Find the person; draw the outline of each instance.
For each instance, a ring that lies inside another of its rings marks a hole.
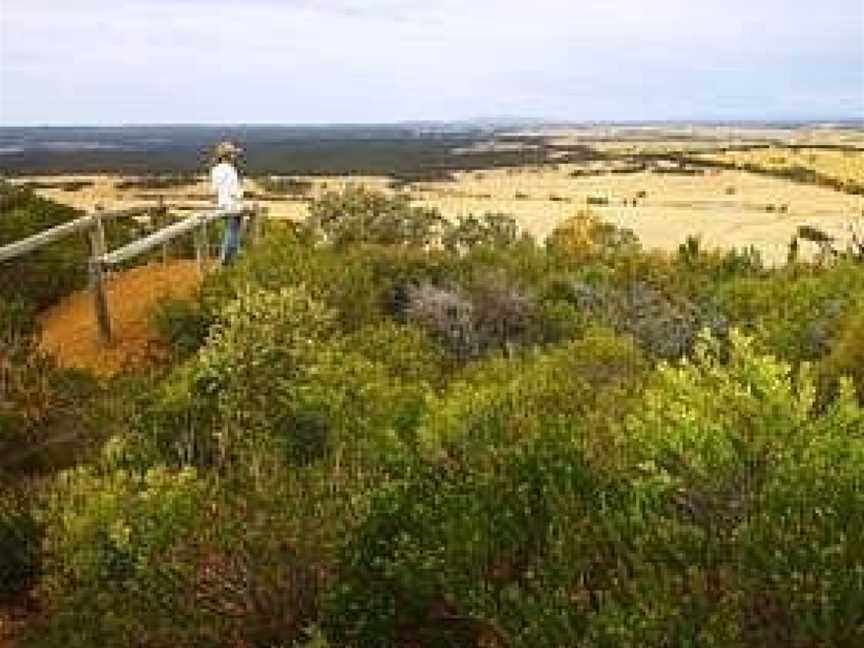
[[[224,235],[220,257],[221,265],[229,265],[239,250],[242,215],[242,198],[243,194],[240,178],[235,166],[235,160],[242,150],[230,142],[226,141],[220,143],[215,150],[216,165],[210,170],[210,178],[211,190],[215,195],[218,208],[230,212],[226,218]]]

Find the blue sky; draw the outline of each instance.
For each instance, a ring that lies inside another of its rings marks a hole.
[[[722,0],[422,0],[0,0],[0,124],[237,123],[316,123],[454,119],[499,115],[581,120],[864,118],[864,2],[860,0]]]

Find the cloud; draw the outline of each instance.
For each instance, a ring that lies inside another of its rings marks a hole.
[[[0,122],[98,123],[182,121],[308,122],[313,121],[379,121],[426,118],[454,118],[501,112],[581,119],[823,116],[863,113],[864,99],[864,10],[858,0],[831,0],[818,5],[790,0],[699,2],[676,0],[536,0],[460,1],[376,0],[113,0],[80,0],[73,3],[47,0],[2,0],[0,20]]]

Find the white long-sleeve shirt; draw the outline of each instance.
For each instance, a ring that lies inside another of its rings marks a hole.
[[[239,177],[237,172],[233,165],[227,162],[221,162],[211,169],[210,176],[210,181],[212,192],[216,194],[217,200],[217,206],[221,209],[240,209],[243,194]]]

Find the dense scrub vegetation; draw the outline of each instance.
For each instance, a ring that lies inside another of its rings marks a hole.
[[[767,271],[754,252],[707,253],[692,239],[673,257],[644,252],[634,236],[583,214],[560,227],[543,246],[521,236],[506,215],[469,216],[456,223],[374,192],[353,190],[317,199],[306,227],[277,229],[229,270],[210,276],[193,302],[167,304],[156,318],[174,354],[162,372],[117,383],[114,424],[87,459],[47,480],[35,495],[0,506],[0,549],[4,594],[13,595],[38,583],[42,609],[29,626],[26,646],[681,646],[857,646],[864,640],[864,411],[860,400],[864,381],[864,269],[848,261],[824,270],[801,266]]]
[[[83,235],[76,239],[54,244],[36,252],[26,258],[4,263],[0,268],[0,296],[5,300],[25,300],[36,307],[44,307],[80,285],[86,277],[86,261],[88,249],[87,238]],[[8,244],[40,232],[82,215],[72,208],[38,197],[31,189],[16,187],[7,183],[0,184],[0,245]]]
[[[495,134],[478,126],[453,124],[449,126],[417,125],[249,126],[130,126],[99,128],[17,128],[0,134],[0,144],[18,148],[0,157],[0,173],[11,176],[75,173],[100,173],[155,176],[167,174],[197,174],[214,143],[225,139],[238,143],[249,155],[244,170],[249,175],[279,174],[286,175],[390,175],[404,181],[446,179],[451,171],[545,163],[553,153],[564,154],[568,160],[593,159],[599,155],[582,145],[552,146],[538,143],[536,137],[506,136],[503,141],[527,146],[507,149],[482,149],[463,154],[455,151],[488,142]],[[66,143],[62,149],[51,148],[59,137]],[[92,148],[94,138],[101,146]]]

